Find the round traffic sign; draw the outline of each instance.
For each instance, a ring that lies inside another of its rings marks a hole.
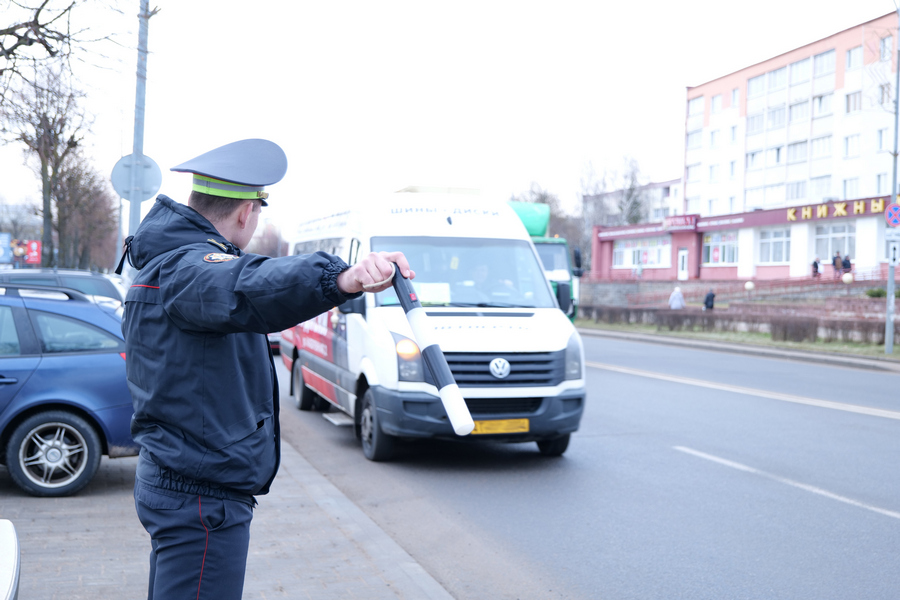
[[[141,202],[150,199],[159,191],[162,181],[161,170],[155,161],[148,156],[140,155],[141,179],[139,184],[140,189],[133,198],[131,194],[132,186],[131,170],[134,153],[120,159],[113,168],[110,179],[115,191],[122,197],[129,200]]]
[[[892,227],[896,227],[900,226],[900,205],[894,203],[890,203],[885,211],[885,218],[888,224]]]

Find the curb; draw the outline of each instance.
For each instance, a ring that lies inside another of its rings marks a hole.
[[[603,337],[626,340],[735,353],[749,355],[788,359],[823,364],[900,373],[900,363],[889,359],[881,359],[844,354],[815,352],[795,350],[786,350],[748,344],[739,344],[684,338],[676,338],[660,335],[621,332],[598,329],[576,328],[582,336]]]

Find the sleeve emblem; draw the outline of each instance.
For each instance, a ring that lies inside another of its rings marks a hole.
[[[210,253],[205,255],[203,259],[205,262],[214,263],[218,263],[230,261],[238,258],[237,256],[229,254],[223,253]]]

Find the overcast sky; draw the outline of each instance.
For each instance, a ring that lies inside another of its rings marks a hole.
[[[646,177],[656,182],[682,177],[686,89],[896,10],[894,0],[759,0],[742,4],[713,0],[675,1],[432,1],[156,0],[149,5],[161,10],[150,19],[144,154],[155,160],[164,172],[161,192],[184,202],[190,190],[190,176],[169,172],[168,168],[220,145],[246,138],[268,138],[285,148],[290,166],[284,181],[273,186],[267,216],[283,224],[363,201],[368,193],[394,190],[410,185],[476,187],[503,199],[527,190],[534,182],[574,207],[589,164],[597,174],[621,169],[625,157],[634,157]],[[100,172],[109,173],[117,160],[133,150],[138,0],[120,1],[121,13],[96,7],[87,20],[96,32],[116,31],[123,48],[103,47],[110,60],[94,59],[77,66],[95,122],[86,150]],[[19,147],[0,148],[0,198],[8,202],[40,198],[40,185],[22,164]],[[145,214],[153,201],[141,203]]]

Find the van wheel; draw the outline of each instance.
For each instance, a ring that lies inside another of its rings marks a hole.
[[[99,468],[102,449],[100,439],[94,428],[81,417],[64,411],[49,411],[34,415],[24,421],[13,431],[6,449],[6,464],[13,480],[22,489],[33,496],[56,497],[72,495],[86,486]]]
[[[373,461],[385,461],[391,458],[395,444],[395,438],[383,432],[380,425],[374,400],[374,395],[370,387],[364,394],[360,419],[360,434],[363,452],[366,458]]]
[[[292,385],[293,393],[292,397],[295,404],[299,410],[306,411],[310,411],[315,407],[317,394],[305,386],[303,379],[301,367],[299,360],[294,360],[292,368]]]
[[[542,440],[537,442],[540,453],[545,456],[561,456],[567,449],[570,439],[570,433],[557,438],[549,440]]]

